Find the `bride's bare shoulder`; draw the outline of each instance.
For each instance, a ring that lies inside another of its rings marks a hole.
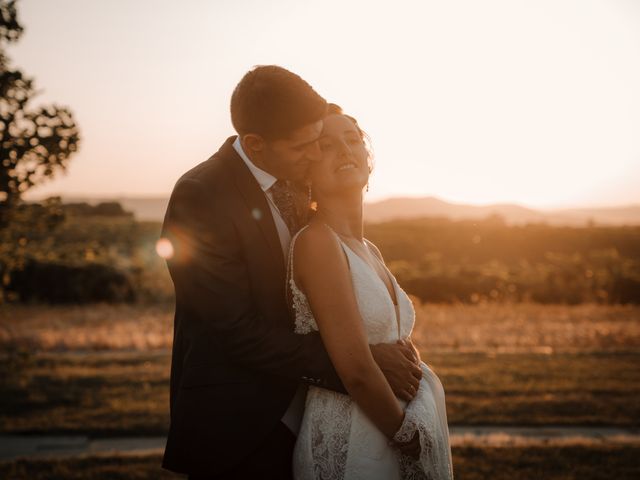
[[[304,246],[309,247],[321,247],[338,243],[334,233],[332,231],[326,224],[319,222],[314,222],[312,221],[299,233],[296,242],[296,248]]]
[[[324,261],[342,254],[340,245],[336,236],[330,228],[323,223],[319,222],[311,222],[304,230],[300,232],[295,242],[294,255],[296,263],[313,264]]]

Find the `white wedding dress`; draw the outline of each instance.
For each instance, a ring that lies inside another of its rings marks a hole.
[[[426,364],[422,363],[423,376],[416,397],[407,405],[405,401],[398,400],[406,412],[400,435],[408,441],[417,430],[420,436],[421,454],[418,461],[401,454],[389,445],[387,439],[348,395],[317,387],[310,386],[307,394],[304,415],[294,450],[293,471],[295,480],[320,479],[359,479],[374,480],[415,479],[446,480],[453,479],[450,447],[443,388],[439,380]],[[347,257],[358,304],[368,337],[368,344],[392,343],[411,334],[415,319],[415,312],[411,301],[391,273],[387,270],[394,287],[398,305],[394,304],[384,283],[370,265],[363,260],[336,235]],[[288,277],[295,314],[295,332],[303,334],[319,330],[306,297],[296,285],[293,276],[293,253],[298,232],[292,240],[289,253]]]

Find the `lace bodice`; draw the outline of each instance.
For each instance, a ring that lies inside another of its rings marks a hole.
[[[444,440],[434,432],[443,428],[439,416],[444,415],[444,426],[446,430],[446,412],[438,412],[432,400],[434,387],[422,380],[418,395],[406,409],[405,432],[399,432],[405,436],[421,430],[421,444],[424,438],[425,452],[423,462],[434,464],[436,470],[423,468],[420,463],[399,455],[389,447],[387,439],[348,396],[321,388],[309,387],[303,420],[294,455],[294,472],[297,479],[400,479],[450,479],[448,475],[432,475],[437,471],[450,471],[450,456],[434,460],[433,455],[426,452],[427,446],[432,453],[434,444],[441,451],[448,450],[448,430]],[[411,334],[415,319],[415,311],[409,297],[400,287],[392,274],[388,271],[395,293],[397,307],[394,303],[385,284],[372,267],[347,246],[336,234],[347,258],[355,294],[369,344],[392,343]],[[306,296],[296,284],[294,276],[294,256],[295,242],[304,228],[292,238],[289,253],[287,280],[295,315],[295,332],[301,334],[317,331],[318,327]],[[423,371],[437,379],[424,364]],[[442,411],[444,403],[444,392],[442,398]],[[403,408],[407,405],[400,401]]]
[[[396,315],[396,308],[384,283],[370,265],[354,252],[336,236],[343,248],[347,257],[359,309],[363,319],[370,344],[385,343],[392,343],[399,339],[408,337],[411,333],[415,319],[415,311],[413,305],[408,296],[399,286],[394,276],[389,272],[397,302],[398,315]],[[293,256],[295,241],[304,228],[292,238],[289,254],[288,269],[287,276],[292,297],[291,301],[295,312],[295,333],[303,334],[319,330],[316,323],[307,298],[303,292],[296,285],[293,273],[294,269]]]

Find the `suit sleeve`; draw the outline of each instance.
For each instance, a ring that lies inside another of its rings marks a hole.
[[[247,268],[234,222],[225,212],[224,206],[195,179],[181,179],[173,191],[164,222],[162,236],[170,240],[173,246],[173,255],[167,262],[178,299],[193,311],[196,324],[192,326],[198,334],[215,336],[219,347],[233,363],[253,370],[288,378],[341,392],[346,392],[333,366],[318,334],[299,335],[286,328],[276,328],[264,321],[253,300]]]

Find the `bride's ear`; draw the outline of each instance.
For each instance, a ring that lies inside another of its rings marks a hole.
[[[259,134],[245,134],[241,139],[242,147],[247,151],[255,152],[259,152],[263,150],[265,146],[265,141]]]

